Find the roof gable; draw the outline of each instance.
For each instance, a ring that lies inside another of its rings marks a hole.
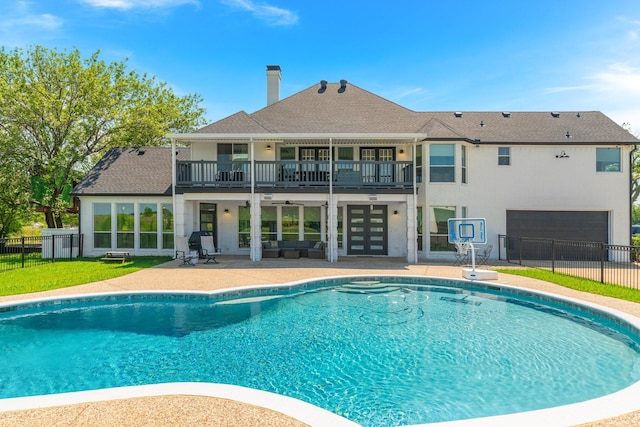
[[[206,126],[196,131],[196,133],[262,133],[269,132],[269,129],[263,126],[244,111],[239,112],[221,120]]]

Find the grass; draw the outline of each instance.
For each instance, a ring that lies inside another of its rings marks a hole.
[[[605,284],[590,280],[548,271],[536,269],[496,269],[500,273],[516,275],[537,279],[556,284],[567,288],[599,295],[640,303],[640,290],[635,289],[613,284]]]
[[[171,257],[134,257],[124,263],[108,263],[92,258],[82,258],[75,260],[62,260],[41,265],[7,271],[0,273],[0,296],[13,295],[57,289],[110,279],[128,274],[169,261]]]

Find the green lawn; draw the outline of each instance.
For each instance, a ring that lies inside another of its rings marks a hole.
[[[556,284],[572,289],[634,302],[640,302],[640,290],[635,289],[612,284],[603,284],[598,282],[543,270],[535,269],[496,269],[500,273],[516,275],[537,279]]]
[[[0,273],[0,296],[29,293],[62,288],[114,278],[170,261],[172,257],[134,257],[125,263],[115,262],[104,262],[99,259],[89,258],[82,258],[75,260],[62,260],[51,263],[25,268],[16,269]]]

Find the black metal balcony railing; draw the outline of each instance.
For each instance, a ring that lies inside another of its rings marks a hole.
[[[255,187],[288,188],[329,187],[330,176],[332,177],[334,187],[343,188],[374,188],[378,189],[391,188],[409,189],[413,187],[413,163],[409,161],[338,161],[333,163],[333,169],[331,175],[329,163],[325,161],[255,161],[254,166]],[[250,161],[223,162],[199,160],[201,161],[177,161],[177,187],[185,188],[208,187],[223,187],[246,188],[250,187],[252,174]]]

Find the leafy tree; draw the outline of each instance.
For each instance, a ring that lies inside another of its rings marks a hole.
[[[204,109],[200,107],[201,97],[195,94],[179,97],[168,87],[154,78],[128,70],[125,62],[106,63],[99,58],[99,50],[84,60],[78,49],[62,52],[39,46],[26,50],[17,48],[11,52],[0,48],[0,143],[3,147],[3,153],[23,168],[30,177],[32,202],[43,208],[48,228],[62,227],[62,215],[69,203],[68,194],[74,181],[78,180],[106,150],[115,146],[156,146],[166,143],[164,136],[169,133],[188,132],[204,123]]]
[[[0,159],[4,159],[0,163],[0,239],[5,238],[21,229],[25,222],[30,218],[32,210],[29,195],[29,183],[28,176],[21,170],[19,166],[2,155],[0,149]]]
[[[640,152],[638,152],[639,148],[637,148],[632,151],[631,164],[632,171],[631,172],[631,202],[634,203],[638,200],[638,196],[640,196]],[[631,124],[628,122],[623,122],[622,127],[627,131],[631,132]],[[634,224],[637,218],[635,218],[635,208],[633,212],[634,216]]]

